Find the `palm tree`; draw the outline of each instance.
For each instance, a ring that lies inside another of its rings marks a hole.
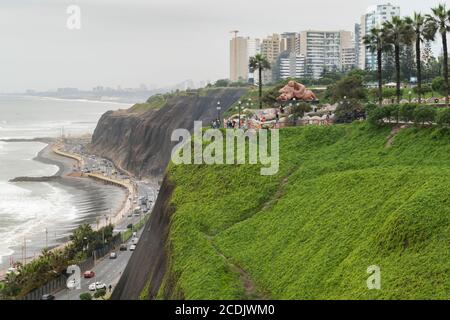
[[[421,103],[422,97],[422,79],[421,50],[421,43],[428,37],[426,29],[426,21],[424,16],[419,13],[415,12],[412,18],[408,16],[405,20],[405,22],[410,25],[414,32],[415,36],[416,60],[417,71],[417,75],[418,95],[419,103]]]
[[[372,51],[377,53],[377,68],[378,90],[378,96],[379,106],[383,105],[382,104],[382,53],[385,48],[384,39],[382,35],[382,30],[378,28],[372,28],[368,34],[364,36],[363,41],[366,47]]]
[[[396,73],[396,89],[397,103],[400,103],[401,91],[401,80],[400,76],[401,70],[400,59],[401,47],[404,45],[410,45],[414,36],[413,31],[410,25],[405,22],[405,20],[400,17],[396,16],[390,21],[386,21],[383,25],[383,35],[385,42],[391,46],[394,50],[395,65]]]
[[[446,105],[450,104],[449,103],[449,92],[448,69],[448,59],[447,36],[447,32],[450,32],[450,10],[447,10],[446,5],[442,4],[437,7],[432,9],[432,15],[426,15],[426,23],[427,35],[429,40],[434,40],[437,33],[440,33],[442,40],[443,50],[444,56],[443,63],[443,67],[444,89]]]
[[[266,57],[260,54],[256,54],[254,57],[250,57],[249,62],[249,67],[253,70],[254,70],[258,69],[259,75],[259,104],[261,110],[262,108],[262,88],[263,84],[262,81],[262,72],[271,68],[270,64]]]

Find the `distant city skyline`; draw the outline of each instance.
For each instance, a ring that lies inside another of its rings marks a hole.
[[[281,5],[273,1],[239,1],[235,0],[221,1],[194,0],[188,2],[180,0],[75,0],[4,0],[0,6],[0,68],[2,72],[0,79],[0,92],[23,92],[28,89],[43,91],[66,87],[75,87],[86,91],[98,86],[111,87],[139,87],[142,83],[149,87],[166,87],[191,79],[196,82],[229,78],[229,41],[232,37],[231,30],[240,30],[240,35],[263,38],[270,34],[312,29],[319,30],[344,30],[353,31],[354,25],[371,5],[391,3],[402,8],[402,15],[410,15],[417,10],[427,14],[430,8],[442,3],[449,5],[449,1],[437,0],[424,1],[418,0],[379,1],[367,0],[317,0],[313,2],[286,0]],[[66,26],[68,15],[65,10],[71,5],[78,5],[81,9],[81,30],[68,30]],[[438,44],[433,48],[441,48]]]

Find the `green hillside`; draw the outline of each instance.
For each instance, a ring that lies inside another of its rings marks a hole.
[[[443,128],[411,128],[400,130],[388,144],[391,127],[374,128],[364,123],[326,127],[299,127],[280,130],[280,172],[274,176],[260,176],[259,166],[170,166],[167,173],[176,186],[171,200],[175,208],[169,236],[170,266],[160,290],[160,297],[195,299],[273,298],[280,299],[450,299],[450,130]],[[381,290],[367,290],[367,268],[377,264],[381,269]]]

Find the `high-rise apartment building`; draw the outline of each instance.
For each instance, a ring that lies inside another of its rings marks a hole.
[[[243,37],[237,37],[230,40],[230,80],[234,82],[241,81],[246,81],[248,77],[248,49],[247,38]]]
[[[281,37],[280,50],[282,52],[286,51],[291,52],[298,54],[300,54],[300,34],[296,32],[285,32],[287,33],[283,33],[279,36]]]
[[[261,54],[266,57],[269,62],[272,66],[275,65],[279,54],[281,53],[281,36],[278,34],[273,34],[261,40]],[[272,68],[269,70],[265,70],[263,73],[263,83],[269,83],[274,80],[274,69]]]
[[[343,71],[347,71],[352,69],[356,67],[356,61],[355,46],[353,45],[354,46],[342,48],[341,53],[341,70]]]
[[[360,66],[359,57],[360,59],[361,40],[362,42],[361,35],[361,25],[358,23],[356,23],[354,29],[354,39],[355,59],[355,66],[358,67]]]
[[[305,56],[297,53],[288,51],[283,51],[279,56],[277,60],[278,79],[297,78],[303,78],[305,75]]]
[[[300,53],[306,57],[306,75],[318,79],[325,71],[342,70],[342,61],[341,57],[343,49],[352,47],[352,33],[348,31],[321,31],[309,30],[300,32]]]
[[[369,34],[371,29],[375,27],[380,27],[385,22],[391,20],[395,16],[400,16],[400,7],[388,3],[386,4],[369,7],[366,14],[362,15],[360,23],[360,35],[358,41],[355,45],[359,45],[359,55],[358,59],[360,68],[372,70],[376,69],[376,55],[366,48],[362,40],[365,35]]]
[[[260,43],[259,39],[254,39],[246,37],[237,37],[230,40],[230,80],[234,82],[240,81],[247,82],[249,78],[249,58],[255,55],[260,52]]]

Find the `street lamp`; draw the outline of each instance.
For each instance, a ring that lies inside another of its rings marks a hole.
[[[242,101],[238,101],[238,128],[241,128],[241,109]]]
[[[45,248],[48,249],[48,230],[49,229],[45,228],[45,244],[46,242]]]
[[[219,124],[221,123],[220,121],[220,117],[221,105],[220,101],[217,102],[217,106],[218,116]]]

